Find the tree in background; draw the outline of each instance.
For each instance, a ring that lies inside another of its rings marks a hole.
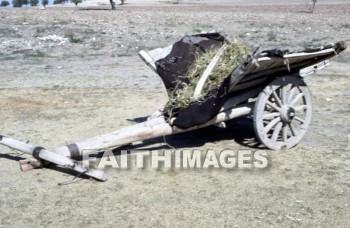
[[[112,0],[110,0],[110,3],[113,11],[114,10],[116,9],[115,6],[115,2]]]
[[[312,0],[312,6],[310,10],[312,14],[313,13],[317,2],[317,0]]]
[[[0,6],[3,7],[5,7],[9,5],[10,3],[8,1],[5,0],[1,1],[1,2]]]
[[[54,0],[53,4],[63,4],[63,1],[61,0]]]
[[[48,6],[48,0],[42,0],[42,4],[45,8],[47,4]]]
[[[22,4],[23,5],[27,6],[28,4],[28,0],[21,0]]]
[[[18,8],[22,7],[22,1],[20,0],[14,0],[12,1],[13,7],[20,7]]]
[[[31,7],[32,6],[37,6],[38,4],[38,0],[30,0]]]
[[[113,11],[114,10],[116,9],[115,4],[116,3],[112,0],[110,0],[110,3]],[[121,4],[119,5],[123,5],[124,4],[126,0],[121,0]]]
[[[82,3],[82,0],[72,0],[70,1],[75,4],[76,7],[79,3]]]

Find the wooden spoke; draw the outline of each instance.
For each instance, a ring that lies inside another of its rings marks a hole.
[[[296,111],[307,110],[307,106],[305,105],[300,105],[302,106],[294,107],[295,112]]]
[[[287,142],[288,137],[287,132],[288,134],[287,130],[288,132],[287,126],[288,125],[284,124],[282,130],[282,138],[283,142]]]
[[[288,126],[293,136],[296,136],[296,133],[294,128],[292,124],[290,123],[289,122]]]
[[[286,104],[286,97],[285,90],[285,86],[281,86],[280,89],[280,95],[282,102],[283,105]]]
[[[305,95],[303,93],[299,93],[289,104],[291,106],[292,106],[300,99]]]
[[[275,90],[274,92],[273,90],[272,95],[276,102],[279,107],[282,107],[283,105],[282,101],[281,100],[278,96]]]
[[[276,105],[269,101],[267,101],[266,104],[268,105],[276,111],[280,111],[280,108],[276,106]]]
[[[278,117],[274,119],[264,128],[264,132],[267,133],[278,123],[279,123],[281,119],[279,118],[281,117]]]
[[[274,112],[272,113],[264,114],[263,117],[263,119],[274,119],[276,117],[280,116],[280,113],[278,112]]]
[[[294,119],[298,121],[303,124],[305,123],[305,120],[301,119],[301,118],[296,116]]]
[[[295,92],[297,89],[298,88],[293,86],[289,92],[287,101],[288,105],[291,101],[293,97]]]
[[[277,142],[279,134],[280,134],[283,124],[282,122],[279,122],[276,126],[273,132],[273,134],[271,138],[273,141]]]

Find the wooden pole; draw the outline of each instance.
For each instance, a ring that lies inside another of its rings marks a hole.
[[[193,97],[196,99],[198,99],[201,94],[203,88],[207,79],[212,72],[217,63],[227,47],[227,46],[225,43],[218,51],[205,70],[197,84]]]
[[[34,156],[35,158],[44,160],[54,164],[62,166],[76,171],[80,173],[84,173],[86,175],[94,178],[101,181],[106,181],[107,177],[106,173],[101,170],[91,169],[82,166],[71,159],[60,155],[42,148],[38,147],[4,136],[0,136],[0,144],[4,145],[9,147]]]
[[[66,146],[60,147],[54,150],[54,152],[63,156],[68,157],[83,156],[81,155],[96,152],[101,152],[108,149],[112,149],[138,141],[169,135],[185,132],[217,124],[237,117],[251,113],[254,104],[250,103],[234,108],[225,106],[226,110],[224,110],[211,120],[203,124],[189,128],[183,129],[173,126],[172,126],[165,121],[163,116],[158,117],[145,122],[128,127],[123,128],[117,131],[96,137],[80,142]]]

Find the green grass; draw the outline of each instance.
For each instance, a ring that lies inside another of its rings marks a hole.
[[[74,32],[71,30],[66,30],[64,34],[64,37],[67,38],[68,38],[69,42],[72,43],[82,43],[83,41],[83,39],[81,38],[76,37]]]
[[[39,50],[35,50],[35,51],[27,53],[24,54],[24,58],[29,58],[27,57],[36,58],[40,58],[47,57],[45,53]]]
[[[206,81],[201,94],[198,98],[194,98],[193,95],[198,82],[209,64],[217,53],[218,49],[212,49],[205,53],[200,55],[197,52],[197,58],[189,68],[186,76],[190,81],[186,84],[179,82],[175,89],[172,91],[168,91],[169,101],[166,108],[172,112],[181,109],[185,108],[197,102],[203,101],[206,97],[209,92],[216,88],[220,86],[223,82],[229,75],[247,56],[249,52],[247,47],[236,42],[231,42],[233,43],[228,43],[226,49]]]

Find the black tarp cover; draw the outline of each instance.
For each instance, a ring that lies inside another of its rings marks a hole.
[[[197,55],[204,53],[213,48],[220,48],[226,41],[224,37],[217,33],[209,33],[205,34],[199,34],[186,36],[174,44],[170,53],[164,58],[156,61],[157,72],[161,78],[167,90],[171,91],[175,89],[179,82],[183,82],[187,83],[188,79],[185,77],[191,65],[194,61]],[[178,110],[165,110],[165,114],[171,115],[171,116],[176,118],[172,124],[181,128],[187,128],[204,123],[216,116],[224,103],[228,95],[228,91],[230,83],[229,77],[227,77],[222,84],[222,85],[208,93],[203,101],[195,103],[186,108]]]

